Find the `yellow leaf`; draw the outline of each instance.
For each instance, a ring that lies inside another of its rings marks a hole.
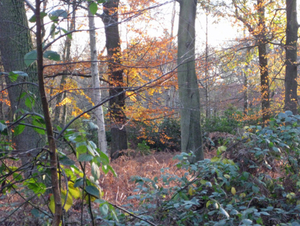
[[[74,188],[74,183],[70,181],[68,183],[69,192],[73,197],[73,198],[77,199],[81,197],[81,192],[79,188],[77,187],[78,188]]]
[[[188,194],[191,196],[192,196],[197,192],[195,190],[191,185],[188,190]]]
[[[230,175],[226,174],[224,174],[224,176],[226,179],[230,179],[231,178]]]
[[[221,153],[222,152],[226,151],[227,147],[225,146],[222,146],[218,147],[218,149]]]
[[[54,215],[55,212],[55,205],[54,198],[53,194],[49,194],[51,195],[50,198],[49,208]]]
[[[208,201],[206,204],[206,208],[208,208],[211,203],[211,201]]]
[[[68,194],[67,198],[66,199],[67,192],[64,190],[61,191],[62,205],[63,205],[66,212],[70,209],[73,204],[73,199],[69,191]]]
[[[222,159],[221,158],[216,156],[212,158],[211,157],[211,162],[218,162]]]
[[[244,193],[242,193],[238,196],[240,196],[240,198],[242,198],[246,197],[246,194]]]
[[[236,194],[236,190],[235,187],[231,187],[231,192],[234,196]]]
[[[287,195],[286,197],[290,200],[295,199],[296,196],[294,192],[292,192],[288,194]]]
[[[200,183],[203,185],[205,185],[207,181],[202,179],[201,178]]]

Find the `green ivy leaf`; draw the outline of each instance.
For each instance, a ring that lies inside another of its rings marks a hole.
[[[117,175],[115,171],[112,167],[111,165],[107,165],[108,170],[112,172],[115,177],[117,177]]]
[[[34,126],[39,127],[41,128],[33,128],[36,132],[43,135],[46,134],[45,128],[46,128],[45,124],[43,123],[41,123],[37,120],[33,120],[32,123]],[[39,129],[42,128],[44,129]]]
[[[46,189],[46,185],[43,183],[39,183],[35,181],[33,182],[31,182],[27,184],[27,187],[31,190],[36,194],[39,196],[41,194],[46,193],[44,192],[48,189]]]
[[[25,127],[25,125],[17,125],[14,129],[14,136],[16,136],[20,134],[24,131]]]
[[[67,34],[67,36],[69,39],[72,39],[72,34],[70,33],[69,32],[69,31],[66,30],[66,29],[59,27],[57,27],[58,30],[62,30],[65,34]],[[67,33],[69,33],[68,35]]]
[[[94,186],[86,186],[86,188],[85,189],[87,193],[95,197],[100,198],[100,194],[98,189]]]
[[[104,152],[100,151],[100,160],[102,164],[109,164],[109,158]]]
[[[49,12],[49,17],[53,22],[57,22],[58,18],[61,17],[65,19],[68,17],[68,14],[65,10],[59,9],[54,11],[53,10],[50,14]]]
[[[19,181],[23,179],[22,175],[19,173],[13,173],[13,176],[14,180]]]
[[[9,72],[9,76],[8,76],[11,81],[11,82],[15,82],[19,76],[18,74],[11,72]]]
[[[108,213],[109,209],[107,203],[105,203],[99,208],[101,212],[105,217]]]
[[[88,154],[81,154],[78,159],[78,161],[84,162],[82,161],[84,161],[88,162],[92,160],[93,158],[93,156]]]
[[[92,14],[95,15],[98,9],[98,7],[96,3],[95,2],[91,2],[89,6],[89,9]]]
[[[44,52],[43,57],[48,59],[56,61],[60,61],[60,56],[57,52],[53,51],[45,51],[45,54]]]
[[[76,188],[83,185],[83,178],[80,178],[76,180],[73,187]]]
[[[76,164],[75,163],[75,162],[66,156],[63,156],[59,158],[59,162],[63,165],[68,166]]]
[[[31,97],[27,97],[25,100],[25,105],[30,109],[32,109],[35,103],[35,99],[34,99]]]
[[[31,65],[31,64],[37,60],[37,51],[35,50],[31,51],[29,53],[25,54],[24,59],[24,61],[27,67]]]
[[[20,100],[27,95],[27,92],[22,92],[20,96],[19,95],[19,100]]]
[[[34,23],[36,22],[36,17],[34,14],[29,20],[29,22]],[[46,15],[47,17],[47,13],[43,12],[41,12],[40,15],[41,19],[43,19]]]
[[[85,144],[83,145],[79,145],[81,146],[76,147],[76,152],[79,154],[83,154],[87,152],[87,148]]]

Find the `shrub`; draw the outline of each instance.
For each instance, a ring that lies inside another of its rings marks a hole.
[[[140,218],[124,216],[118,225],[145,225],[153,224],[162,225],[299,225],[300,221],[300,184],[299,175],[300,117],[288,111],[273,118],[267,127],[253,126],[246,128],[245,134],[228,147],[223,146],[218,148],[216,157],[192,164],[188,163],[189,154],[183,153],[177,156],[178,160],[177,167],[186,169],[186,173],[181,177],[169,173],[153,179],[138,177],[133,178],[137,184],[136,193],[128,198],[140,200],[139,209],[133,208],[129,210]],[[274,168],[280,173],[273,177]]]
[[[216,131],[221,132],[225,132],[233,134],[237,133],[236,132],[237,128],[241,126],[240,119],[242,115],[242,113],[235,108],[234,107],[230,107],[225,111],[223,116],[214,116],[207,118],[204,119],[203,127],[203,131],[206,132],[214,132]]]
[[[171,118],[166,118],[159,124],[153,124],[150,126],[144,123],[140,122],[135,123],[135,125],[128,128],[128,139],[131,144],[131,148],[135,149],[134,144],[142,143],[145,141],[148,146],[152,149],[162,151],[166,150],[175,151],[180,151],[180,124],[179,120]]]
[[[126,217],[118,225],[139,225],[150,225],[146,221],[159,225],[276,225],[280,223],[283,225],[292,225],[300,222],[300,207],[296,202],[294,193],[286,193],[282,192],[280,196],[274,196],[273,193],[282,188],[279,184],[270,186],[271,182],[278,183],[273,179],[265,179],[266,177],[257,177],[245,171],[241,172],[239,166],[231,160],[222,157],[222,154],[210,160],[208,159],[191,164],[187,161],[188,156],[185,152],[176,157],[182,161],[177,164],[178,167],[183,167],[187,171],[183,177],[167,174],[153,180],[146,178],[137,177],[133,178],[137,184],[136,194],[128,198],[140,200],[140,205],[138,210],[130,210],[140,218]]]

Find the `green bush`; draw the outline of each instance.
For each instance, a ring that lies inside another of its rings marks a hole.
[[[138,148],[135,144],[146,142],[150,149],[154,149],[160,151],[168,150],[175,151],[180,151],[181,134],[180,133],[180,121],[172,118],[165,118],[162,123],[151,126],[144,124],[146,123],[139,122],[135,123],[134,127],[128,127],[128,139],[133,149]],[[142,135],[141,131],[144,131]],[[146,137],[144,138],[138,138],[140,137]]]
[[[202,126],[204,132],[214,132],[216,131],[221,132],[225,132],[233,134],[237,133],[236,132],[237,128],[241,126],[240,124],[241,124],[238,119],[242,117],[242,113],[235,108],[234,107],[230,107],[225,111],[223,116],[214,116],[207,118],[205,118]]]
[[[260,126],[255,126],[245,127],[246,131],[242,139],[246,139],[245,146],[249,154],[247,157],[249,163],[252,168],[258,168],[263,166],[265,169],[272,170],[275,166],[276,163],[280,164],[289,175],[289,176],[294,175],[296,178],[299,173],[300,141],[300,115],[293,115],[291,111],[287,111],[284,113],[280,113],[275,117],[271,119],[268,126],[263,128]]]
[[[227,148],[223,146],[218,149],[216,157],[198,162],[194,164],[189,163],[189,154],[183,153],[177,156],[178,162],[176,167],[184,169],[186,173],[180,177],[169,173],[153,179],[138,177],[133,178],[137,185],[135,192],[129,199],[139,200],[141,206],[128,210],[137,217],[120,214],[117,225],[221,225],[300,225],[300,181],[299,176],[300,116],[294,115],[288,111],[272,119],[267,127],[253,126],[246,128],[245,134],[237,140],[235,144]],[[275,166],[280,173],[275,177],[271,177]]]
[[[230,160],[225,158],[220,155],[210,160],[208,159],[191,164],[187,161],[188,156],[185,152],[176,157],[182,161],[176,165],[180,168],[188,170],[182,178],[175,175],[165,174],[158,178],[153,179],[138,177],[133,178],[137,184],[136,190],[137,194],[128,198],[140,200],[140,205],[137,211],[133,210],[129,210],[141,219],[123,216],[122,220],[117,225],[138,225],[148,225],[147,220],[157,225],[220,225],[224,226],[241,225],[297,225],[300,221],[300,205],[297,205],[294,193],[283,193],[279,196],[274,196],[276,191],[284,188],[274,179],[265,179],[266,177],[257,177],[245,171],[241,172],[237,164]],[[276,185],[270,186],[273,182]]]

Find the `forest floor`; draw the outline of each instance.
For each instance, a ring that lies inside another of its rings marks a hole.
[[[139,200],[132,199],[128,200],[128,197],[135,194],[136,183],[132,179],[133,176],[147,177],[153,180],[153,179],[167,173],[181,177],[185,172],[184,170],[180,169],[176,166],[177,160],[173,157],[180,153],[172,152],[155,152],[145,155],[133,150],[128,150],[126,155],[121,156],[116,160],[112,161],[111,165],[117,174],[117,178],[110,172],[106,175],[102,174],[99,180],[103,193],[103,199],[115,205],[120,206],[127,204],[131,204],[137,207],[139,203]],[[28,225],[33,226],[44,225],[46,218],[39,217],[34,217],[33,208],[26,199],[21,197],[19,193],[13,192],[6,195],[0,195],[0,218],[5,219],[5,221],[0,222],[0,226],[15,226]],[[68,225],[80,225],[81,216],[84,220],[84,225],[89,225],[88,223],[90,216],[88,213],[86,204],[82,217],[80,212],[81,200],[75,200],[73,205],[68,212]],[[48,201],[44,196],[44,201],[41,199],[35,199],[31,200],[36,206],[40,206],[44,209],[48,207],[42,204]],[[206,147],[205,158],[212,158],[216,153],[215,147],[209,152]],[[87,172],[88,178],[91,174],[89,168]],[[98,208],[95,204],[93,208],[97,209]],[[164,168],[164,173],[160,170]]]

